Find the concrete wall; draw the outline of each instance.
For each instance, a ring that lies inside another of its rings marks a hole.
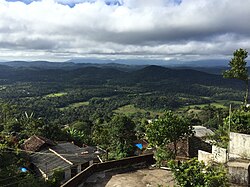
[[[230,132],[230,145],[229,152],[232,154],[238,155],[242,157],[243,158],[250,158],[250,148],[249,150],[250,144],[250,135],[243,134]]]
[[[230,182],[236,184],[246,186],[250,185],[249,184],[249,170],[248,172],[249,163],[247,163],[232,161],[234,162],[229,162],[227,163]]]
[[[207,152],[200,150],[198,152],[198,160],[201,161],[202,161],[206,164],[207,164],[213,160],[213,156],[212,153]]]
[[[206,164],[213,161],[213,162],[222,163],[226,163],[227,161],[227,153],[226,149],[215,146],[212,146],[212,153],[210,153],[205,151],[199,150],[198,153],[198,159],[199,161],[203,161]]]
[[[196,137],[192,136],[194,137],[190,137],[188,143],[188,154],[189,152],[188,156],[192,158],[193,157],[197,157],[198,155],[198,150],[206,151],[207,152],[211,153],[212,151],[212,145],[211,145],[200,138]]]
[[[101,163],[97,163],[93,164],[72,178],[60,187],[73,187],[82,186],[82,185],[87,179],[89,177],[93,174],[97,172],[103,171],[111,169],[119,168],[124,167],[130,167],[133,165],[141,163],[146,164],[152,164],[156,161],[153,158],[153,154],[149,154],[147,155],[143,155],[139,156],[129,157],[119,160],[105,162]]]
[[[212,149],[213,161],[219,163],[226,163],[228,159],[227,158],[227,151],[226,149],[215,146],[212,146]]]

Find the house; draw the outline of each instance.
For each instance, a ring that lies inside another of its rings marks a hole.
[[[83,147],[79,147],[70,142],[62,142],[56,143],[50,140],[43,137],[34,135],[24,142],[23,148],[26,152],[30,153],[30,159],[31,165],[36,172],[43,176],[46,180],[50,178],[55,170],[59,169],[64,172],[64,181],[68,180],[86,168],[94,162],[97,158],[98,154],[101,154],[101,151],[97,150],[97,148],[88,146]]]
[[[250,135],[239,133],[230,132],[230,138],[229,145],[227,149],[214,146],[212,148],[212,153],[209,153],[205,151],[199,151],[198,159],[204,161],[205,163],[212,162],[221,163],[226,165],[227,166],[230,178],[230,182],[241,185],[246,186],[250,186],[250,148],[249,150],[250,144]]]

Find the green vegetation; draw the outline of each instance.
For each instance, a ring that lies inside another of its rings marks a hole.
[[[245,82],[246,86],[245,98],[244,99],[245,105],[247,104],[248,100],[249,85],[248,74],[248,70],[246,66],[247,64],[246,60],[245,60],[248,56],[248,52],[245,50],[240,48],[240,49],[234,51],[233,56],[234,54],[234,56],[229,63],[229,65],[231,68],[231,69],[224,72],[223,75],[226,78],[232,78],[241,80]]]
[[[120,114],[124,114],[130,116],[137,113],[140,113],[145,116],[146,115],[150,115],[151,117],[159,115],[162,115],[163,113],[164,112],[149,110],[151,111],[147,110],[138,108],[133,105],[126,105],[124,106],[117,108],[119,109],[114,110],[115,113]]]
[[[169,164],[171,169],[174,174],[175,179],[177,182],[178,186],[183,187],[218,187],[229,187],[229,185],[227,173],[225,168],[221,165],[214,165],[210,164],[206,165],[202,162],[200,162],[195,158],[182,163],[176,163],[173,161]]]
[[[60,97],[68,94],[65,92],[60,92],[58,93],[52,93],[45,96],[46,97],[53,97],[51,98],[56,97]]]
[[[59,110],[66,110],[70,108],[77,108],[82,106],[86,106],[89,105],[89,102],[87,101],[83,102],[79,102],[71,104],[65,107],[59,108]]]
[[[112,117],[112,119],[107,123],[101,123],[99,122],[94,125],[93,130],[93,142],[105,149],[109,152],[109,158],[107,159],[117,159],[133,155],[135,150],[134,142],[136,139],[135,124],[136,123],[129,118],[129,117],[122,115],[116,115]]]
[[[12,151],[20,147],[24,140],[34,134],[46,137],[56,141],[73,141],[78,145],[86,144],[91,145],[97,145],[108,151],[108,159],[117,159],[135,154],[134,140],[142,139],[146,136],[151,144],[158,147],[156,154],[157,164],[162,165],[166,159],[173,157],[171,150],[165,149],[165,143],[174,143],[174,156],[176,152],[176,142],[192,133],[191,125],[203,125],[210,128],[218,129],[228,115],[227,107],[232,103],[239,105],[244,94],[244,88],[240,81],[223,79],[223,76],[208,74],[193,70],[181,69],[172,69],[156,66],[150,66],[139,69],[135,69],[128,72],[110,68],[102,68],[90,67],[75,69],[54,69],[46,70],[40,69],[10,68],[0,69],[0,130],[1,134],[0,141],[0,181],[10,175],[18,176],[13,182],[21,186],[47,186],[31,173],[27,174],[20,173],[19,167],[25,165],[24,159],[28,156]],[[240,118],[235,118],[235,131],[248,130],[248,114],[240,114]],[[22,177],[26,180],[22,184],[18,182]],[[148,123],[148,119],[153,119],[153,123]],[[54,178],[60,178],[60,172]],[[7,184],[11,181],[7,180],[3,184]],[[165,111],[173,110],[163,115]],[[218,139],[223,135],[218,133]],[[55,184],[59,181],[54,179]]]
[[[156,147],[162,147],[169,143],[173,143],[174,147],[174,154],[176,157],[177,153],[177,141],[181,139],[189,136],[192,135],[193,131],[191,130],[193,130],[190,124],[186,118],[181,117],[174,114],[170,111],[169,111],[164,114],[164,116],[158,119],[153,121],[153,122],[148,124],[146,128],[146,137],[150,144]]]

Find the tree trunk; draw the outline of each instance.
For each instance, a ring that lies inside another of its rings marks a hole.
[[[249,82],[247,78],[246,83],[246,89],[245,102],[245,107],[249,102]]]
[[[174,141],[174,155],[175,159],[177,155],[177,143],[178,142]]]

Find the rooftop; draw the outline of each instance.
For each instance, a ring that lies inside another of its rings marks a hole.
[[[193,135],[200,138],[203,138],[214,134],[213,131],[203,126],[193,126],[195,134]]]
[[[23,147],[24,150],[29,151],[39,151],[42,147],[48,145],[46,146],[51,146],[56,145],[56,143],[44,137],[34,135],[32,136],[24,142]]]

